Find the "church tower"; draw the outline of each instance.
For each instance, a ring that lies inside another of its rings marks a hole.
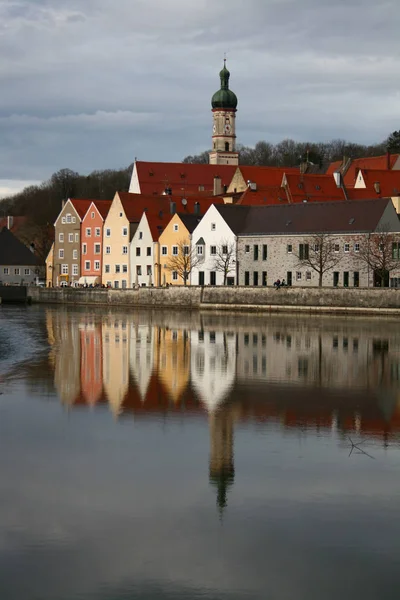
[[[224,64],[223,68],[220,72],[221,87],[212,97],[213,126],[212,143],[212,151],[210,152],[209,159],[210,164],[219,164],[238,165],[239,159],[238,151],[236,153],[236,142],[235,123],[237,102],[237,97],[229,88],[229,83],[230,73],[226,67],[226,59],[224,59]]]

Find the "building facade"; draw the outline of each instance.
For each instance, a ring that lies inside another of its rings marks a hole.
[[[79,281],[80,284],[87,285],[97,284],[101,283],[103,250],[103,233],[104,221],[111,205],[111,201],[101,200],[92,202],[82,220],[81,231],[81,271]]]

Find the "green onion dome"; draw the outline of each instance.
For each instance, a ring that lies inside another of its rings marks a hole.
[[[223,108],[230,109],[236,109],[238,101],[236,96],[234,92],[229,89],[229,83],[230,73],[226,66],[226,62],[224,59],[224,64],[223,68],[220,72],[221,88],[213,95],[211,103],[213,109]]]

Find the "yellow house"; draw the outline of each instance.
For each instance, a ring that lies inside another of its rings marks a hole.
[[[159,237],[158,249],[159,255],[158,262],[158,279],[162,285],[170,284],[177,285],[184,285],[184,280],[176,270],[171,270],[170,263],[174,256],[179,256],[179,252],[184,246],[188,248],[190,253],[191,243],[191,235],[195,228],[201,220],[200,216],[192,214],[183,214],[175,213]],[[190,274],[187,282],[190,283]]]
[[[46,267],[46,287],[51,287],[52,285],[53,280],[54,258],[54,241],[47,256],[45,261]]]

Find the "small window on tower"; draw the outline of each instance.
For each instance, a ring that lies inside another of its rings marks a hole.
[[[227,141],[225,144],[225,151],[228,151],[229,153],[229,144]]]

